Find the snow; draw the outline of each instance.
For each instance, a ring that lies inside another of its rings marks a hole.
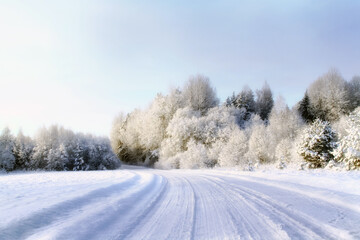
[[[191,170],[159,170],[125,166],[124,169],[111,171],[67,172],[16,172],[0,175],[0,239],[360,239],[360,184],[360,174],[356,172],[334,172],[322,170],[300,171],[269,170],[250,172],[237,171],[233,169]]]

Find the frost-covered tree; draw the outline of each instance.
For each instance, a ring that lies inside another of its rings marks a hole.
[[[111,130],[110,134],[111,146],[115,154],[119,156],[120,158],[121,154],[121,150],[123,143],[124,132],[125,130],[127,117],[126,114],[122,113],[119,114],[119,115],[115,117],[113,121]]]
[[[351,111],[352,111],[358,107],[360,106],[360,76],[354,76],[350,82],[348,84],[347,89],[349,93],[349,103]]]
[[[187,106],[191,107],[194,111],[199,111],[203,114],[209,109],[213,107],[217,106],[219,101],[216,95],[215,89],[210,84],[209,78],[202,75],[192,76],[185,85],[183,91],[183,96]]]
[[[184,107],[185,105],[184,99],[180,90],[176,89],[171,91],[169,95],[164,96],[159,93],[146,110],[136,110],[126,116],[125,115],[121,115],[114,120],[111,135],[111,144],[114,151],[122,161],[132,164],[139,164],[152,165],[156,161],[161,143],[166,136],[166,129],[173,116],[177,110]]]
[[[274,106],[270,114],[268,127],[267,128],[267,132],[269,144],[269,149],[270,153],[268,155],[273,157],[273,159],[284,163],[284,160],[290,160],[289,157],[285,158],[284,155],[286,155],[283,150],[285,146],[283,145],[286,143],[292,142],[295,138],[297,134],[297,131],[301,128],[303,124],[299,116],[296,111],[291,111],[286,104],[284,99],[280,96],[276,101]],[[283,152],[281,154],[279,153],[277,158],[275,151],[280,143],[282,144],[278,150]],[[289,144],[288,148],[292,148],[292,144]],[[289,149],[289,153],[291,152]]]
[[[116,154],[125,162],[132,164],[142,164],[150,156],[152,152],[159,148],[162,141],[165,136],[165,132],[167,125],[171,118],[173,113],[170,113],[168,108],[169,102],[167,102],[167,98],[159,94],[158,95],[147,110],[140,111],[142,110],[137,110],[131,113],[126,116],[122,115],[114,120],[111,136],[111,144]]]
[[[13,170],[15,165],[15,158],[13,152],[15,141],[13,136],[10,131],[10,129],[6,127],[7,128],[4,128],[0,136],[0,169],[5,169],[3,170],[9,171]]]
[[[266,81],[261,89],[256,91],[257,98],[256,99],[256,113],[260,116],[262,120],[267,121],[272,108],[274,104],[274,102],[272,92]]]
[[[248,151],[248,141],[249,139],[247,135],[244,130],[236,129],[231,133],[231,134],[228,141],[227,142],[222,144],[221,146],[221,150],[219,154],[219,158],[218,162],[219,166],[224,167],[229,167],[240,166],[245,167],[249,165],[247,156],[246,158],[245,156]]]
[[[223,107],[216,107],[209,110],[206,115],[203,116],[200,111],[195,111],[190,108],[179,109],[175,114],[173,118],[170,122],[166,131],[167,136],[162,143],[160,151],[160,159],[156,166],[164,168],[173,167],[177,168],[179,167],[190,166],[189,163],[183,164],[182,161],[188,161],[181,157],[189,148],[191,145],[191,152],[196,152],[194,148],[198,147],[200,152],[205,148],[207,152],[207,155],[202,154],[198,155],[205,158],[196,160],[202,162],[202,164],[196,164],[196,166],[205,166],[209,167],[213,166],[217,163],[219,151],[217,150],[219,145],[227,142],[234,131],[240,127],[237,124],[237,116],[239,109]]]
[[[51,138],[50,133],[45,127],[42,127],[37,133],[35,139],[35,146],[33,150],[33,155],[32,153],[30,164],[30,168],[35,170],[38,169],[45,169],[48,163],[47,162],[47,156],[49,153],[50,149],[52,149],[58,147],[52,144],[55,140]],[[55,135],[54,133],[53,136]]]
[[[337,137],[335,133],[328,122],[317,119],[312,124],[305,128],[301,134],[301,140],[298,146],[298,152],[308,164],[309,168],[316,168],[323,167],[334,157],[332,153],[336,146]]]
[[[339,139],[346,137],[349,134],[347,130],[349,126],[348,123],[348,115],[342,115],[339,120],[336,121],[331,124],[333,129],[337,134]]]
[[[339,119],[342,114],[350,113],[349,112],[351,108],[349,100],[349,94],[346,82],[336,69],[332,69],[312,83],[308,89],[308,93],[312,111],[316,118],[319,118],[323,120],[333,122]]]
[[[34,145],[33,140],[29,137],[24,135],[20,129],[15,139],[14,147],[13,151],[15,158],[15,164],[14,169],[27,169],[29,166]]]
[[[73,154],[73,171],[82,171],[87,169],[87,165],[84,160],[83,147],[78,142],[72,152]]]
[[[74,170],[72,171],[88,170],[114,169],[120,166],[120,161],[113,152],[111,148],[110,142],[107,138],[95,137],[91,135],[86,135],[79,133],[74,133],[71,131],[55,125],[48,128],[42,128],[38,133],[35,139],[35,145],[31,159],[31,168],[34,169],[59,170]]]
[[[237,95],[235,102],[235,107],[240,109],[244,109],[245,114],[244,115],[244,120],[247,121],[249,120],[251,116],[255,111],[255,103],[253,91],[247,86],[245,86],[241,92]]]
[[[347,169],[350,170],[356,169],[360,169],[360,107],[352,112],[347,118],[346,122],[348,126],[346,130],[348,133],[347,135],[342,137],[338,143],[338,147],[334,151],[335,160],[339,162],[344,163]]]
[[[181,153],[177,156],[180,160],[179,161],[179,166],[180,168],[193,169],[212,167],[213,164],[209,162],[208,156],[207,154],[207,150],[204,144],[197,142],[193,139],[187,143],[186,151]]]
[[[145,150],[140,141],[140,136],[141,132],[139,131],[143,114],[140,110],[136,109],[136,110],[127,115],[125,119],[122,119],[121,127],[117,131],[117,139],[118,143],[116,152],[119,158],[124,162],[131,164],[139,164],[143,162],[146,154],[144,150]]]
[[[225,106],[228,107],[234,107],[236,102],[236,98],[235,93],[234,91],[233,93],[229,98],[228,96],[225,102]]]
[[[201,117],[201,113],[199,111],[195,111],[188,107],[178,110],[170,122],[166,130],[166,136],[167,136],[164,140],[161,145],[160,156],[160,160],[161,162],[169,158],[174,156],[178,153],[186,151],[187,145],[191,138],[195,138],[196,134],[200,135],[196,133],[198,123],[198,119]],[[168,164],[175,166],[180,164],[173,163],[175,164]]]
[[[60,160],[60,153],[57,148],[53,149],[50,149],[46,157],[47,166],[46,167],[47,170],[55,170],[60,171],[64,170],[64,165],[61,164],[59,160]]]
[[[285,138],[295,139],[296,131],[302,126],[302,122],[298,114],[294,111],[290,110],[285,102],[284,98],[280,96],[277,100],[270,114],[269,121],[268,129],[273,141],[278,142]]]
[[[111,136],[111,145],[114,151],[124,162],[132,164],[153,165],[163,168],[197,168],[219,166],[241,166],[248,167],[254,163],[269,163],[278,161],[280,167],[284,167],[296,159],[296,166],[300,156],[296,153],[301,143],[304,151],[302,156],[313,167],[322,167],[331,157],[331,151],[328,151],[325,139],[333,134],[325,132],[329,130],[326,126],[323,134],[312,129],[320,126],[319,121],[307,128],[309,132],[314,131],[310,139],[304,140],[305,137],[298,134],[299,130],[304,128],[304,122],[311,123],[317,118],[331,121],[340,130],[343,124],[334,123],[356,105],[357,91],[351,92],[351,83],[357,88],[357,80],[348,83],[335,71],[331,70],[312,84],[302,99],[293,110],[289,109],[284,100],[278,101],[274,104],[272,91],[266,82],[262,88],[256,92],[256,102],[253,93],[249,88],[245,87],[239,94],[230,96],[220,108],[214,91],[206,77],[199,75],[191,78],[184,86],[182,90],[174,90],[168,95],[158,94],[148,107],[142,110],[138,109],[126,115],[122,115],[114,120]],[[101,152],[97,150],[91,144],[83,149],[84,164],[98,166],[95,156]],[[308,141],[308,147],[304,142]]]
[[[284,138],[276,145],[275,152],[275,159],[277,160],[278,164],[278,168],[282,169],[286,167],[292,160],[292,155],[293,143],[294,141],[293,140],[288,138]]]
[[[67,150],[64,144],[62,144],[64,143],[60,144],[59,148],[54,149],[50,149],[49,153],[47,156],[47,164],[46,169],[48,170],[52,170],[61,171],[66,170],[66,164],[68,163],[69,159],[68,155]]]
[[[273,151],[270,150],[270,144],[268,132],[264,122],[258,115],[254,115],[250,122],[252,122],[251,126],[249,130],[250,134],[249,143],[249,149],[248,156],[256,163],[265,164],[263,163],[268,163],[273,161]]]

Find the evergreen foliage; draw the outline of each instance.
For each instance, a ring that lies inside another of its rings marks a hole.
[[[29,137],[23,135],[21,131],[18,133],[17,137],[13,137],[9,129],[6,127],[0,137],[0,168],[7,171],[28,169],[31,170],[36,170],[40,169],[61,171],[66,170],[80,171],[81,170],[91,170],[114,169],[120,166],[120,161],[113,152],[108,138],[94,137],[90,135],[76,134],[69,130],[56,126],[52,126],[49,128],[44,128],[40,129],[34,141]]]
[[[256,113],[260,116],[262,120],[267,121],[270,113],[274,104],[274,102],[272,92],[266,81],[261,89],[256,91],[257,98],[256,99]]]
[[[305,128],[302,134],[302,139],[298,147],[298,151],[299,153],[309,165],[310,168],[316,168],[325,167],[328,162],[334,157],[332,153],[336,146],[336,135],[328,122],[316,119],[312,124]]]
[[[306,91],[304,96],[302,100],[299,102],[298,107],[298,111],[303,120],[307,123],[312,123],[315,119],[315,115],[314,117],[313,111],[311,107],[310,100],[307,91]]]

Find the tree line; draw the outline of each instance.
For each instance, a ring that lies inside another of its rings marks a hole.
[[[120,161],[117,156],[113,153],[109,139],[104,137],[97,137],[74,132],[55,125],[48,128],[41,128],[34,139],[26,136],[20,130],[16,137],[12,135],[9,128],[4,128],[0,136],[0,168],[7,171],[18,170],[39,170],[37,169],[63,171],[61,170],[72,171],[114,169],[120,166]]]
[[[267,83],[260,89],[253,92],[247,85],[239,92],[228,97],[224,103],[220,104],[215,91],[208,78],[202,75],[193,76],[182,88],[172,89],[168,95],[158,94],[147,109],[136,109],[128,114],[120,114],[114,120],[111,136],[111,144],[114,151],[122,161],[128,163],[154,166],[160,168],[188,168],[231,167],[236,166],[246,169],[252,169],[260,164],[274,164],[281,169],[293,165],[303,168],[339,167],[349,169],[360,169],[360,87],[360,77],[356,76],[349,81],[345,80],[338,71],[331,69],[311,84],[300,101],[290,109],[281,96],[274,101],[273,94]]]

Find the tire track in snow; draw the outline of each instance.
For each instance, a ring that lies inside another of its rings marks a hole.
[[[203,188],[206,187],[210,194],[207,194],[208,198],[212,198],[217,204],[213,206],[209,209],[205,209],[205,211],[211,211],[216,207],[218,214],[217,218],[227,220],[223,223],[219,222],[218,228],[223,229],[222,234],[218,234],[221,231],[217,231],[216,239],[263,239],[265,235],[270,239],[289,239],[288,235],[283,231],[273,222],[269,220],[265,221],[261,219],[258,211],[249,207],[242,197],[228,190],[227,187],[222,186],[204,176],[200,176],[201,180],[197,181],[202,183]],[[200,232],[196,235],[205,236],[202,238],[213,238],[214,234],[207,234],[208,230],[206,229],[202,233]],[[208,217],[204,219],[208,222],[204,224],[211,224],[211,222],[216,222],[216,218]],[[196,227],[199,229],[200,225]]]
[[[238,179],[244,181],[257,183],[285,190],[290,192],[294,192],[311,198],[326,202],[333,205],[337,205],[342,208],[347,208],[352,211],[360,212],[360,205],[358,204],[360,201],[360,196],[328,189],[291,182],[286,182],[278,180],[269,179],[265,179],[260,177],[239,175],[240,174],[229,173],[225,176],[220,172],[215,172],[211,175],[217,175],[220,177],[227,177],[231,176],[235,179]],[[327,195],[331,195],[331,198],[327,197]],[[346,204],[343,203],[346,202]]]
[[[0,239],[23,239],[27,237],[34,239],[137,239],[290,239],[360,239],[360,227],[356,225],[360,217],[359,213],[341,205],[346,203],[333,204],[331,200],[327,201],[319,200],[327,196],[328,192],[316,189],[317,197],[313,198],[305,191],[312,190],[311,186],[302,186],[284,182],[278,188],[275,182],[265,183],[266,179],[247,179],[240,174],[220,174],[210,171],[164,171],[151,169],[139,169],[135,170],[121,170],[123,174],[130,173],[131,179],[123,179],[116,184],[111,185],[113,180],[109,178],[104,181],[107,187],[99,188],[80,197],[73,198],[34,213],[0,229]],[[344,198],[348,199],[348,194]]]
[[[125,239],[190,239],[191,231],[193,224],[191,220],[193,215],[193,207],[194,203],[191,188],[181,175],[173,176],[162,171],[156,173],[167,179],[168,183],[167,188],[162,199],[152,206],[151,211],[136,224],[136,226],[131,233]]]
[[[195,239],[195,230],[197,214],[198,204],[198,197],[195,191],[193,186],[189,180],[185,178],[183,179],[188,183],[191,188],[192,195],[193,201],[193,209],[192,207],[193,212],[192,216],[191,235],[190,239],[193,240]]]
[[[155,188],[152,192],[156,193],[150,198],[148,198],[146,202],[140,203],[139,204],[140,208],[144,206],[146,207],[136,214],[132,214],[132,218],[120,233],[117,233],[115,237],[112,239],[127,239],[127,238],[136,228],[140,221],[148,215],[149,215],[151,211],[164,197],[164,195],[167,189],[168,181],[168,180],[164,178],[157,175],[156,176],[157,178],[162,180],[161,185]]]
[[[306,218],[311,218],[313,223],[321,223],[327,226],[327,231],[332,232],[336,235],[344,234],[344,238],[352,238],[346,234],[349,234],[356,239],[360,239],[360,225],[355,224],[360,218],[360,214],[357,210],[360,205],[355,206],[352,202],[359,202],[359,195],[344,194],[342,195],[338,192],[327,189],[324,189],[301,184],[289,183],[288,187],[286,182],[275,181],[281,186],[274,184],[274,181],[265,181],[265,179],[255,181],[252,179],[243,178],[243,176],[232,178],[222,175],[222,178],[227,184],[234,185],[234,180],[241,186],[247,185],[247,189],[254,191],[266,198],[270,197],[272,201],[276,201],[282,203],[283,207],[287,208],[289,207]],[[289,203],[287,198],[285,202],[282,196],[288,195],[292,196],[292,201]]]
[[[193,231],[192,235],[193,239],[239,239],[241,234],[239,234],[236,225],[231,221],[231,217],[229,214],[229,208],[232,208],[232,204],[226,195],[220,194],[218,190],[208,183],[203,177],[191,175],[186,177],[193,187],[195,195],[197,200],[194,217],[195,217]]]
[[[166,188],[167,180],[159,176],[152,174],[141,174],[143,182],[132,187],[131,192],[125,196],[119,195],[118,199],[109,203],[103,202],[105,206],[94,211],[75,222],[72,226],[63,228],[59,233],[56,233],[56,239],[124,239],[133,229],[137,221],[151,209],[151,205],[158,201]],[[87,225],[82,228],[77,226],[81,226],[85,221]]]
[[[0,229],[0,239],[23,239],[30,234],[38,229],[39,229],[64,218],[71,213],[71,212],[84,206],[93,204],[95,202],[100,201],[109,197],[114,194],[120,193],[135,184],[140,180],[140,176],[136,174],[133,177],[117,184],[112,185],[107,187],[94,190],[82,196],[59,203],[47,208],[41,210],[32,214],[26,218],[15,222],[10,223],[7,227]]]
[[[276,224],[281,226],[286,232],[290,234],[291,238],[300,239],[308,238],[313,239],[351,239],[350,232],[335,228],[326,223],[321,223],[309,215],[307,215],[294,209],[289,210],[285,204],[275,200],[269,196],[244,186],[246,185],[246,181],[236,185],[227,181],[226,182],[222,179],[215,177],[207,177],[210,179],[216,179],[216,181],[210,180],[217,184],[231,186],[231,188],[227,187],[230,190],[235,192],[244,197],[250,207],[254,208],[255,211],[259,211],[259,214],[263,215],[272,221],[276,221]]]

